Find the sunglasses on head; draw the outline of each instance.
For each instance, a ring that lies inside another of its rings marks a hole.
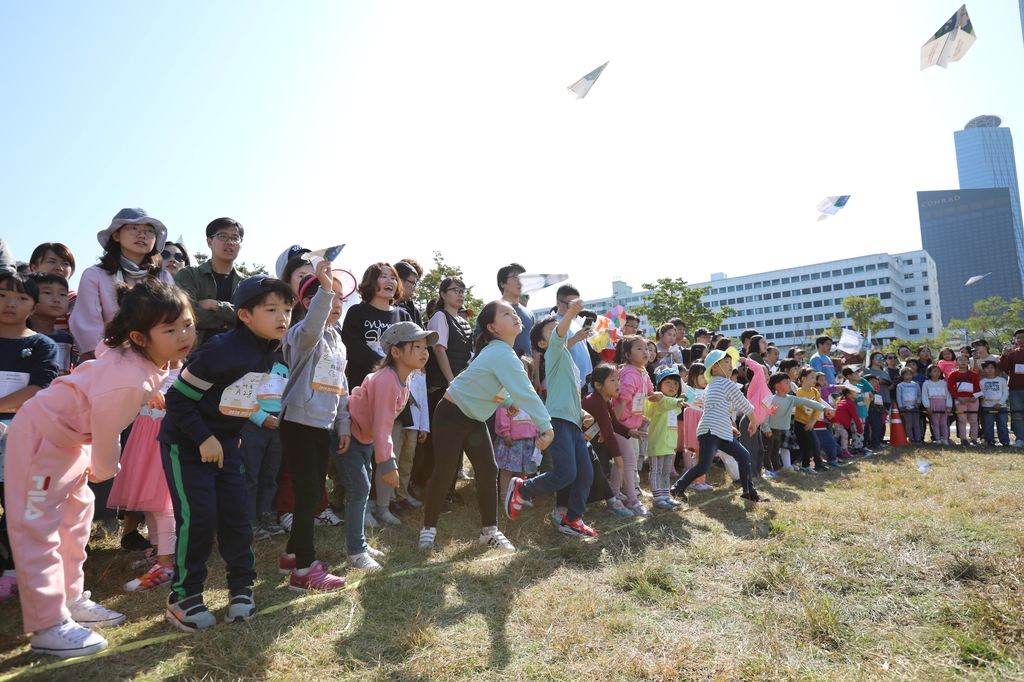
[[[172,253],[167,250],[163,250],[161,253],[161,257],[164,259],[173,259],[179,262],[184,262],[185,258],[183,254],[179,252]]]

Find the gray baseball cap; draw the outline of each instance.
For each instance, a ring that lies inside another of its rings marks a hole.
[[[426,339],[428,346],[433,346],[438,340],[438,332],[425,330],[413,322],[409,321],[403,321],[395,324],[384,331],[379,341],[386,356],[394,346],[406,342]]]

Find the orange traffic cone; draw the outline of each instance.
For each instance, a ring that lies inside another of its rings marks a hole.
[[[890,446],[910,446],[900,415],[899,409],[894,405],[892,409],[890,424],[889,442]]]

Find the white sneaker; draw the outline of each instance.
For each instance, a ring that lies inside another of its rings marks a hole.
[[[287,532],[291,532],[293,521],[293,514],[290,512],[286,512],[280,516],[279,523]]]
[[[385,552],[376,549],[368,546],[367,553],[370,557],[376,559],[381,559],[385,557]]]
[[[324,511],[314,517],[314,525],[321,525],[334,526],[341,525],[342,521],[336,515],[330,507],[327,507]]]
[[[421,550],[433,550],[436,536],[436,528],[422,528],[419,534],[418,547]]]
[[[381,565],[370,556],[368,552],[364,552],[354,556],[348,556],[346,560],[347,565],[353,568],[370,571],[378,571],[382,569]]]
[[[375,528],[379,526],[379,524],[368,507],[364,513],[364,527]]]
[[[478,539],[479,544],[484,545],[502,551],[510,553],[514,553],[517,549],[495,526],[483,528],[481,534]]]
[[[76,599],[66,605],[71,613],[71,619],[79,625],[90,628],[95,627],[106,627],[115,626],[125,622],[127,616],[104,607],[90,599],[91,595],[90,591],[85,591]]]
[[[85,656],[100,652],[107,648],[108,642],[103,636],[88,629],[77,623],[71,618],[57,625],[33,633],[31,639],[31,651],[66,658]]]
[[[404,499],[412,506],[416,508],[420,507],[424,504],[419,500],[410,495],[409,495]]]
[[[771,479],[778,479],[778,474],[771,470],[767,470],[763,473],[764,478]]]

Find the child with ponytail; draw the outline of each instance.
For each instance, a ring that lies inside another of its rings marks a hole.
[[[186,293],[147,277],[126,294],[122,288],[118,312],[106,326],[103,343],[97,350],[97,360],[80,365],[72,375],[60,377],[21,408],[11,424],[7,442],[6,485],[10,537],[19,579],[25,632],[32,632],[31,650],[61,657],[84,656],[107,648],[107,639],[87,628],[111,626],[124,622],[125,616],[94,603],[85,589],[83,568],[93,509],[93,495],[86,483],[112,478],[117,472],[121,451],[119,435],[135,418],[141,406],[158,394],[172,364],[185,358],[195,342],[194,318]]]

